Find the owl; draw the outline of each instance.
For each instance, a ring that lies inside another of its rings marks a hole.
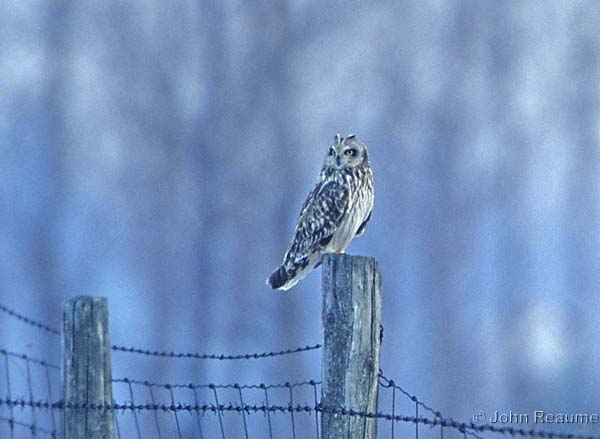
[[[374,203],[374,189],[372,173],[366,146],[352,134],[344,138],[337,134],[325,158],[317,183],[308,195],[301,209],[292,241],[284,257],[283,262],[267,279],[267,284],[274,289],[288,290],[322,263],[322,255],[330,253],[343,253],[355,236],[361,235],[370,219]]]

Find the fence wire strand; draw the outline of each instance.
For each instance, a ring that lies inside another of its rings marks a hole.
[[[121,439],[120,427],[118,419],[117,412],[114,417],[115,421],[115,425],[117,434],[117,438],[120,439]]]
[[[171,388],[190,389],[214,389],[212,388],[221,389],[273,389],[294,387],[313,386],[320,385],[322,381],[316,381],[312,380],[295,382],[296,383],[268,384],[261,383],[259,384],[240,384],[236,383],[228,384],[217,384],[213,383],[205,384],[196,384],[192,383],[186,384],[182,384],[158,383],[145,380],[139,380],[126,377],[121,378],[116,378],[111,381],[114,383],[119,383],[132,384],[150,387],[155,387],[167,389]]]
[[[217,413],[219,422],[222,439],[225,439],[225,435],[222,417],[222,411],[223,410],[219,409],[215,412]],[[219,401],[217,393],[217,389],[218,388],[214,387],[212,388],[214,395],[215,402],[218,408],[219,407],[220,407]]]
[[[60,335],[60,331],[57,329],[44,324],[23,315],[3,305],[0,305],[0,311],[20,321],[29,325],[45,331],[54,335]]]
[[[9,356],[7,352],[3,352],[5,363],[5,376],[7,391],[7,397],[12,400],[12,390],[11,381],[9,360]],[[14,437],[14,425],[15,420],[14,411],[14,407],[9,406],[9,414],[10,418],[9,425],[11,437],[11,439],[15,438]]]
[[[269,435],[269,439],[273,439],[272,431],[271,414],[268,410],[266,413],[268,423]],[[266,406],[269,406],[268,389],[267,387],[263,387],[265,396],[265,402]]]
[[[490,424],[480,424],[459,422],[449,418],[424,418],[397,414],[393,416],[389,413],[361,411],[342,407],[330,407],[319,405],[265,405],[239,405],[231,403],[227,404],[204,404],[197,406],[190,404],[177,403],[173,404],[144,404],[122,403],[103,404],[83,403],[79,404],[67,403],[63,401],[53,402],[41,400],[35,401],[20,399],[13,400],[5,399],[0,399],[0,406],[6,406],[16,408],[34,407],[40,409],[49,409],[53,407],[60,410],[68,409],[77,410],[149,411],[178,412],[192,412],[196,411],[217,413],[228,412],[264,413],[268,412],[285,414],[290,412],[312,414],[317,413],[359,417],[369,419],[380,419],[391,421],[422,424],[428,426],[441,426],[454,429],[463,434],[470,429],[481,433],[488,432],[514,436],[554,439],[600,439],[598,436],[502,426]]]
[[[290,410],[291,423],[292,429],[292,439],[296,439],[296,432],[294,415],[294,411]],[[293,387],[288,383],[286,383],[286,386],[289,390],[289,407],[292,408],[294,403],[293,398]]]
[[[313,392],[315,408],[319,403],[317,392],[317,384],[316,382],[311,380],[309,383],[313,388]],[[320,438],[319,431],[319,418],[317,413],[315,413],[316,434],[316,438],[318,439]]]
[[[111,349],[115,351],[140,354],[141,355],[174,358],[206,359],[219,360],[244,360],[257,359],[281,356],[315,350],[322,348],[322,344],[315,344],[285,350],[237,354],[200,353],[178,352],[172,352],[153,350],[149,350],[131,346],[116,345],[112,345]],[[61,333],[58,329],[54,328],[28,317],[0,304],[0,312],[3,312],[12,317],[31,326],[41,329],[54,335],[60,335]]]
[[[242,412],[243,423],[245,435],[245,439],[249,439],[248,434],[248,430],[246,417],[246,413]],[[242,389],[239,385],[237,387],[239,394],[240,406],[245,406],[243,398]]]
[[[33,384],[31,376],[31,371],[30,362],[26,360],[26,372],[29,395],[30,400],[35,400],[33,389]],[[35,410],[32,409],[30,410],[32,419],[31,420],[33,428],[32,431],[33,437],[36,438],[37,436],[37,414]]]
[[[176,429],[177,435],[178,438],[181,439],[181,430],[179,421],[177,413],[177,411],[173,411],[173,418]],[[176,404],[174,396],[173,389],[171,386],[167,387],[167,388],[169,392],[171,400],[171,404],[174,405]]]
[[[141,431],[140,430],[140,426],[137,413],[135,410],[133,412],[134,422],[136,429],[138,439],[142,439]],[[128,383],[128,387],[130,398],[132,404],[135,404],[135,402],[133,390],[131,383]]]
[[[199,436],[200,434],[200,439],[203,439],[203,433],[202,429],[201,418],[199,410],[196,410],[196,416],[198,428]],[[192,387],[191,389],[193,393],[194,397],[194,401],[197,406],[199,405],[199,401],[196,388]]]
[[[47,363],[44,367],[45,371],[45,375],[47,386],[48,393],[48,397],[53,401],[52,381],[50,377],[50,368],[48,364]],[[53,436],[56,436],[57,432],[55,415],[54,410],[55,409],[50,409],[51,420],[52,426],[52,430]]]
[[[174,358],[201,359],[224,360],[244,360],[257,359],[281,356],[320,349],[322,347],[321,343],[297,348],[284,350],[256,353],[233,354],[199,353],[193,353],[154,351],[133,347],[129,347],[116,345],[111,346],[111,350],[122,352],[139,354],[147,356]]]
[[[162,439],[162,437],[159,420],[158,419],[158,413],[159,412],[155,411],[153,413],[156,427],[159,439]],[[148,386],[149,390],[150,397],[153,404],[156,404],[153,388],[153,386]],[[114,379],[113,382],[115,382]]]
[[[445,419],[441,412],[435,410],[412,394],[407,391],[399,385],[394,382],[394,380],[387,378],[380,368],[379,373],[379,383],[382,387],[400,391],[403,395],[415,403],[415,417],[419,419],[419,407],[421,407],[430,413],[436,418]],[[469,428],[465,428],[464,433],[472,436],[477,439],[483,439]],[[416,422],[415,431],[415,439],[418,439],[419,435],[419,424]],[[394,414],[395,406],[395,392],[393,392],[393,399],[392,414]],[[394,433],[394,426],[392,422],[392,438]],[[451,418],[445,418],[451,421],[456,422]],[[443,435],[443,424],[442,427],[442,437]]]
[[[396,398],[396,388],[392,386],[392,416],[395,416]],[[394,439],[395,435],[395,422],[391,422],[391,435],[392,439]]]
[[[386,377],[380,368],[379,375],[379,382],[382,387],[393,388],[401,392],[405,396],[412,401],[416,403],[417,406],[420,406],[432,414],[437,417],[443,417],[439,411],[436,411],[428,405],[421,401],[414,395],[408,392],[403,388],[399,385],[395,383],[395,381]]]

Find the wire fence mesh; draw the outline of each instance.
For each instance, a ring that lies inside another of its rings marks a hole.
[[[66,408],[78,410],[112,410],[115,415],[115,429],[117,438],[246,438],[283,438],[322,439],[321,416],[327,414],[377,420],[379,438],[473,438],[480,439],[489,434],[506,436],[557,439],[600,439],[600,436],[521,428],[504,425],[458,421],[439,412],[380,371],[379,376],[379,412],[368,412],[339,407],[326,407],[320,404],[321,381],[312,379],[296,382],[239,384],[235,383],[170,383],[149,381],[139,377],[122,376],[112,379],[113,393],[123,398],[110,404],[69,404],[61,400],[61,369],[59,365],[26,354],[10,351],[0,347],[0,438],[61,438],[61,416]],[[316,344],[290,349],[241,354],[207,354],[152,351],[134,347],[112,346],[114,351],[167,358],[188,358],[206,360],[248,360],[291,355],[319,349],[322,345]],[[0,312],[36,329],[58,335],[60,331],[1,305]]]
[[[51,406],[47,407],[38,406],[34,404],[23,405],[8,403],[12,401],[56,401],[60,396],[60,367],[54,364],[22,354],[0,349],[0,371],[2,375],[0,388],[5,401],[0,406],[0,437],[10,437],[11,439],[25,437],[57,437],[60,417],[60,411]]]

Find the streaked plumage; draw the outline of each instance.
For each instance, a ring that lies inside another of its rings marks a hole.
[[[323,254],[344,252],[353,238],[363,233],[366,225],[370,219],[374,200],[373,179],[366,146],[352,135],[343,138],[337,135],[325,159],[317,182],[302,206],[293,239],[284,257],[283,263],[267,278],[267,284],[276,289],[286,290],[292,287],[321,263]]]

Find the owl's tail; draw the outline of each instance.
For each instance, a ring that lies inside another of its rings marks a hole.
[[[286,287],[286,283],[289,281],[292,276],[288,274],[283,265],[282,265],[273,271],[273,272],[268,278],[266,282],[271,288],[276,289],[281,289],[288,290],[291,286]]]
[[[286,264],[290,266],[286,269],[285,264],[278,267],[267,279],[266,283],[274,289],[288,290],[297,284],[301,280],[307,276],[313,269],[320,265],[321,261],[320,254],[314,253],[306,257],[298,258],[294,264]]]

